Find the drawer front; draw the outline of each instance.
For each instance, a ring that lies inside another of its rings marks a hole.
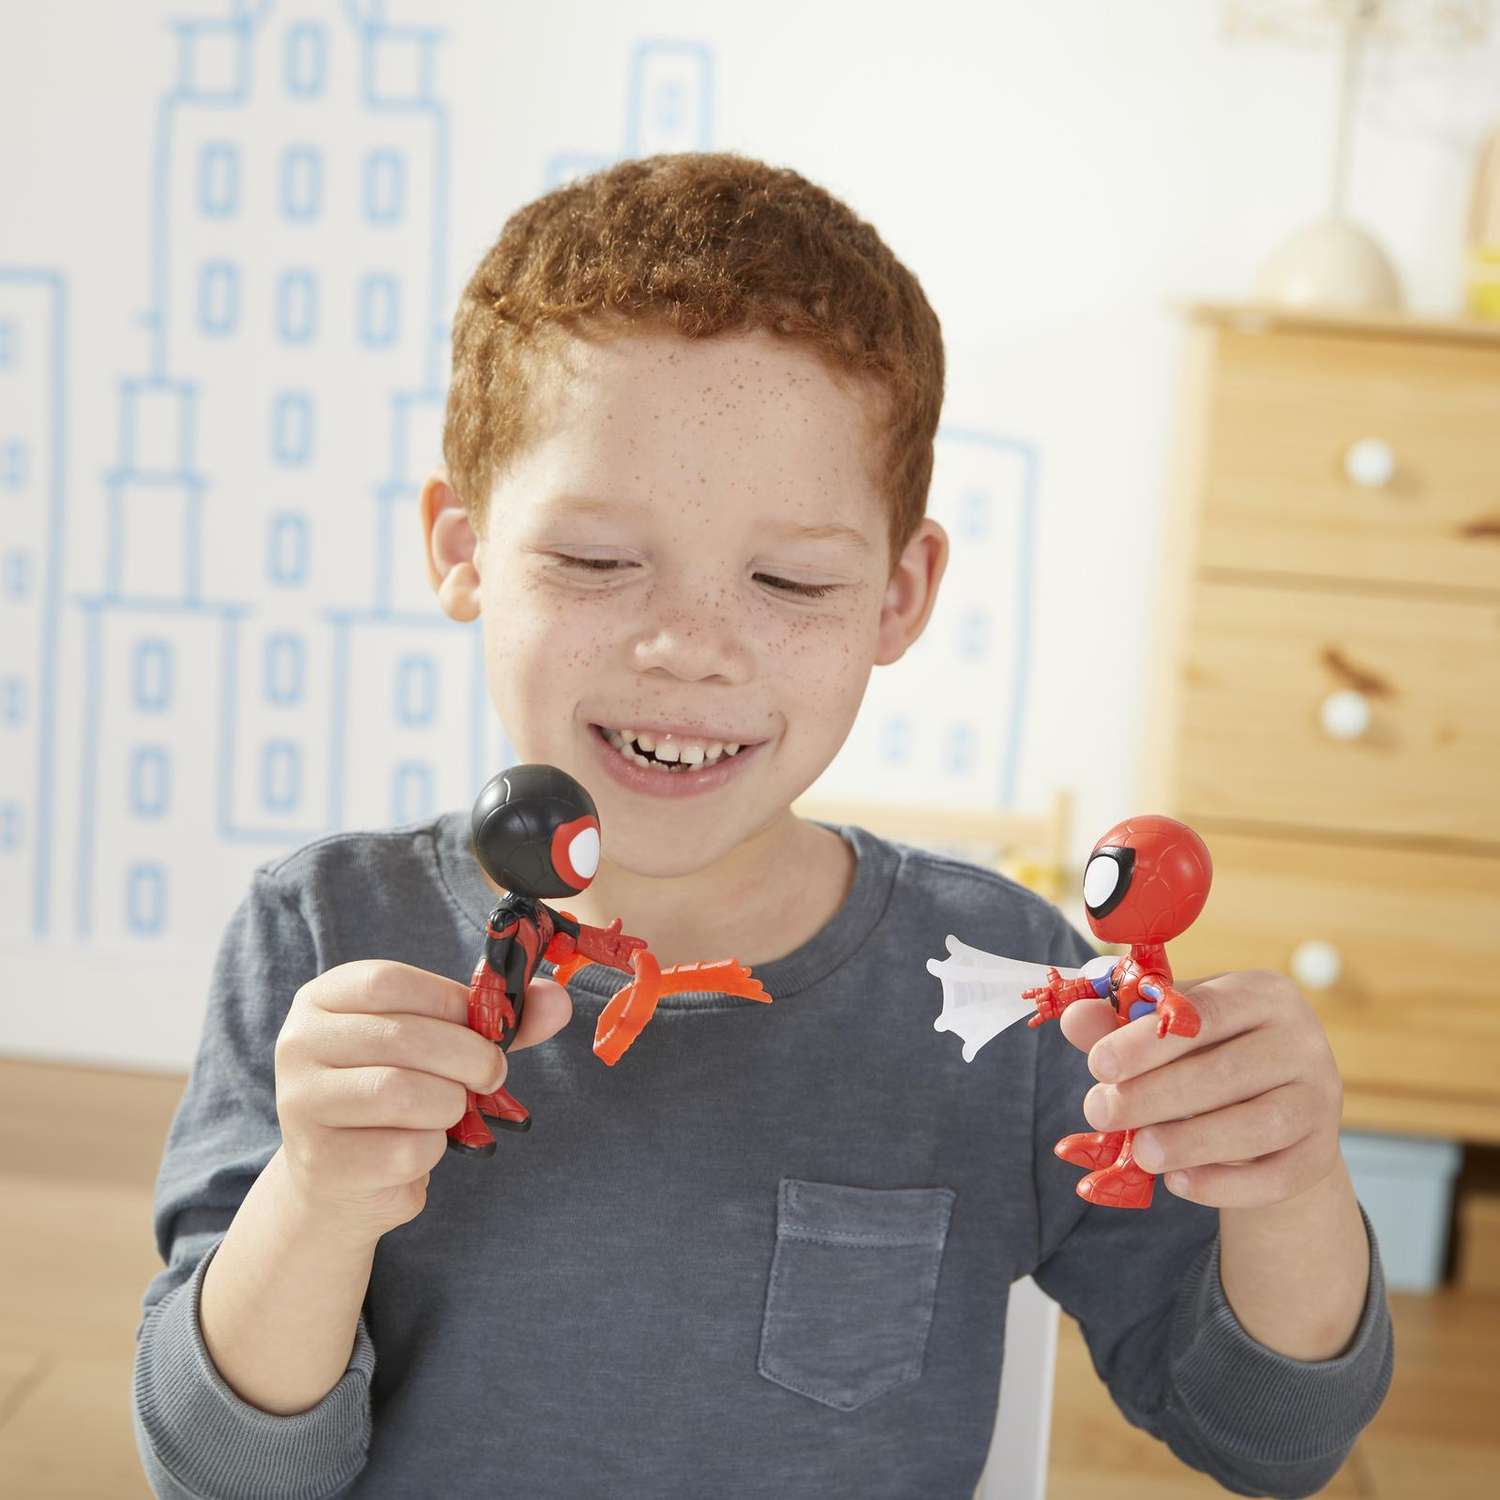
[[[1297,979],[1327,1028],[1348,1090],[1427,1094],[1495,1109],[1500,1101],[1500,858],[1248,836],[1198,824],[1214,859],[1214,880],[1204,913],[1168,950],[1178,979],[1248,968],[1273,968]]]
[[[1500,603],[1389,597],[1200,580],[1195,586],[1183,671],[1179,797],[1188,819],[1249,821],[1325,831],[1500,842]]]
[[[1282,331],[1222,330],[1209,405],[1200,560],[1205,566],[1408,585],[1462,586],[1500,592],[1500,347]]]

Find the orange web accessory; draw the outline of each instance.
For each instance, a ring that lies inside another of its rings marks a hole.
[[[605,1064],[613,1066],[638,1037],[653,1015],[661,995],[706,990],[769,1003],[772,999],[758,979],[734,959],[674,966],[663,971],[650,951],[642,949],[631,955],[635,978],[612,997],[603,1010],[597,1024],[593,1050]]]

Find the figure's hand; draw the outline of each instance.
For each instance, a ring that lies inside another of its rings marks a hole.
[[[631,971],[631,954],[647,947],[646,940],[622,933],[622,920],[616,917],[603,929],[582,927],[577,941],[578,951],[596,962],[603,963],[627,972]]]
[[[363,959],[335,967],[302,986],[294,998],[275,1047],[276,1097],[288,1177],[303,1203],[314,1210],[332,1230],[372,1239],[416,1217],[423,1210],[430,1173],[447,1148],[447,1129],[464,1114],[467,1092],[488,1093],[503,1084],[508,1068],[505,1052],[468,1026],[468,987],[449,978],[396,962]],[[571,1017],[571,1002],[562,986],[538,977],[527,989],[521,1025],[510,1051],[534,1045],[553,1035]]]
[[[1029,988],[1021,992],[1021,999],[1035,1002],[1037,1014],[1028,1019],[1027,1026],[1034,1028],[1048,1020],[1060,1018],[1065,1008],[1060,992],[1067,983],[1055,966],[1048,968],[1048,982],[1046,986]]]
[[[1161,1174],[1168,1190],[1199,1203],[1224,1208],[1268,1206],[1298,1196],[1338,1168],[1342,1082],[1322,1025],[1298,987],[1286,977],[1265,970],[1221,974],[1177,988],[1189,996],[1201,1024],[1196,1036],[1157,1035],[1159,1016],[1147,1015],[1119,1028],[1106,1002],[1080,1002],[1068,1008],[1061,1023],[1068,1040],[1089,1054],[1089,1068],[1099,1082],[1084,1098],[1084,1116],[1095,1130],[1135,1129],[1134,1155],[1144,1169]]]
[[[1195,1006],[1181,994],[1168,992],[1156,1006],[1158,1039],[1169,1034],[1192,1038],[1200,1032],[1201,1021]]]

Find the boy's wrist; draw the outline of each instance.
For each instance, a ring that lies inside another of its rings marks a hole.
[[[355,1255],[372,1254],[387,1227],[372,1225],[368,1217],[307,1194],[287,1160],[284,1145],[277,1149],[262,1175],[273,1194],[278,1213],[288,1234],[304,1236],[326,1246]]]

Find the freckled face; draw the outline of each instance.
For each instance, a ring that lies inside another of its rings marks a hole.
[[[870,431],[862,397],[841,390],[811,353],[758,332],[696,341],[669,333],[634,333],[611,342],[569,342],[570,376],[554,381],[550,422],[496,486],[478,551],[487,673],[492,698],[520,758],[559,765],[587,785],[600,809],[605,859],[642,874],[668,877],[706,867],[776,819],[825,768],[847,735],[869,679],[889,572],[888,516],[868,474]],[[605,735],[625,729],[693,755],[693,742],[742,745],[702,769],[659,771],[621,754]]]

